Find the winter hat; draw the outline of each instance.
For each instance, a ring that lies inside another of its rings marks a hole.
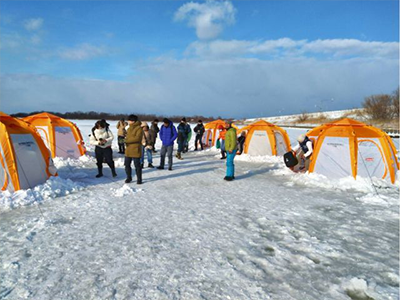
[[[186,118],[185,117],[181,119],[181,121],[186,122]]]
[[[129,114],[128,121],[130,121],[134,122],[138,121],[138,117],[135,115],[131,114],[130,116]]]
[[[298,136],[297,141],[300,143],[302,143],[305,139],[306,136],[304,135],[306,134],[302,134]]]
[[[144,122],[144,120],[141,124],[141,126],[142,128],[147,127],[148,127],[148,126],[147,122]]]

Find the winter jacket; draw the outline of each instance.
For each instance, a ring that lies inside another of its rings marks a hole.
[[[126,157],[139,158],[142,156],[142,148],[143,130],[141,127],[141,123],[139,120],[128,126],[127,133],[125,140],[126,146],[125,155]]]
[[[148,149],[153,149],[153,144],[151,140],[151,137],[149,129],[148,131],[143,131],[142,145]]]
[[[188,128],[187,124],[181,123],[180,123],[177,128],[178,134],[178,141],[183,141],[187,139],[188,135],[190,132],[191,131],[190,126]]]
[[[303,151],[304,155],[306,158],[310,157],[313,152],[313,148],[312,141],[306,136],[305,140],[301,143],[299,143],[292,149],[295,153],[296,152],[300,149]]]
[[[203,124],[199,125],[199,124],[195,126],[194,131],[196,134],[197,135],[202,136],[204,134],[205,130],[205,128]]]
[[[220,129],[219,137],[220,139],[225,140],[225,138],[227,130],[226,129],[222,129],[221,131]]]
[[[125,129],[128,125],[128,123],[126,122],[119,121],[116,126],[116,127],[118,130],[117,134],[118,136],[122,136],[125,137],[126,135],[126,129]]]
[[[168,127],[166,127],[163,125],[162,124],[161,129],[159,135],[163,143],[163,146],[169,146],[173,145],[178,135],[175,126],[173,126],[173,124],[170,120]]]
[[[113,141],[114,137],[111,131],[104,128],[102,129],[95,129],[90,137],[90,144],[93,145],[97,146],[101,148],[106,148],[111,146]],[[105,140],[106,140],[106,143],[102,145],[100,145],[100,139]]]
[[[226,131],[225,140],[225,151],[235,151],[237,148],[237,136],[236,129],[232,127]]]
[[[149,132],[150,134],[150,138],[153,145],[155,144],[157,138],[157,134],[158,134],[160,130],[158,126],[157,125],[153,123],[150,128]]]

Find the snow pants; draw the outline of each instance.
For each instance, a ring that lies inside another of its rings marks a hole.
[[[169,146],[165,146],[163,145],[161,149],[160,158],[160,167],[164,168],[165,162],[165,158],[167,154],[168,156],[168,160],[169,168],[172,168],[173,162],[173,145]]]
[[[179,138],[177,142],[178,144],[178,153],[182,153],[184,151],[185,141],[186,140],[179,140]]]
[[[226,177],[234,177],[234,169],[235,171],[234,163],[234,159],[236,155],[236,151],[234,151],[231,153],[227,152],[227,157],[226,164],[227,168],[226,173]]]
[[[125,137],[123,136],[118,136],[118,140],[119,152],[121,153],[125,153]]]
[[[151,164],[153,163],[152,156],[152,150],[151,150],[147,148],[147,150],[143,145],[142,148],[142,156],[139,163],[144,164],[145,157],[145,153],[146,151],[147,159],[148,163]]]
[[[140,182],[142,181],[142,170],[140,162],[140,158],[125,157],[124,166],[125,164],[125,170],[127,177],[128,178],[132,178],[132,170],[131,166],[132,160],[133,160],[137,177],[137,181]]]
[[[98,170],[99,174],[102,174],[103,164],[104,160],[105,161],[112,171],[115,172],[115,167],[113,159],[113,156],[111,147],[103,148],[96,146],[95,149],[95,155],[96,157]]]
[[[196,135],[195,140],[195,149],[197,150],[198,146],[198,142],[200,145],[202,150],[203,150],[203,146],[202,139],[203,135],[198,135],[200,134]]]

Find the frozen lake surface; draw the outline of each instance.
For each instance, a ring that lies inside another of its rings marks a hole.
[[[295,174],[285,168],[280,158],[240,156],[236,161],[236,182],[225,182],[225,161],[220,160],[216,150],[187,153],[183,161],[175,161],[174,170],[143,169],[144,185],[124,184],[123,157],[115,154],[118,177],[113,180],[109,168],[105,167],[105,178],[95,179],[97,172],[92,146],[87,155],[78,160],[55,160],[60,176],[33,190],[1,194],[0,229],[0,299],[234,299],[316,299],[344,300],[349,299],[399,299],[399,181],[394,185],[381,180],[359,179],[346,178],[334,181],[315,174]],[[79,121],[78,125],[81,129],[86,143],[93,121]],[[288,132],[293,142],[301,131],[291,128]],[[160,158],[157,153],[154,160],[157,167]],[[114,135],[115,122],[111,122]]]

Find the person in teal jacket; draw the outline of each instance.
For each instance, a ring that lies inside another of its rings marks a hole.
[[[226,122],[226,127],[227,131],[225,137],[225,150],[227,154],[227,158],[226,165],[227,166],[226,177],[223,179],[227,181],[231,181],[235,178],[234,173],[234,160],[237,150],[237,134],[236,129],[232,126],[232,122]]]

